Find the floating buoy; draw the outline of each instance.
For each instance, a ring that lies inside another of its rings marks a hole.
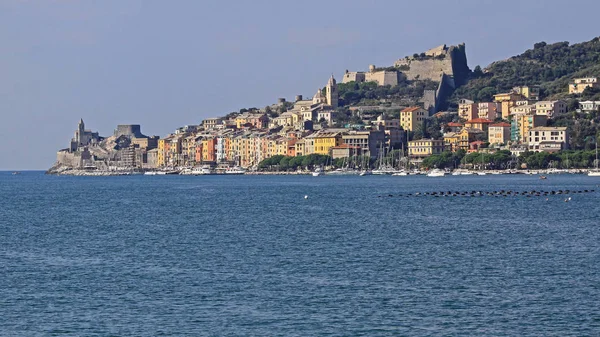
[[[308,195],[306,195],[305,194],[304,199],[308,199]]]

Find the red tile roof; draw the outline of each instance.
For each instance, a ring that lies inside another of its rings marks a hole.
[[[414,107],[409,107],[404,109],[404,110],[401,111],[403,112],[413,112],[419,109],[423,109],[417,106],[412,106]]]
[[[449,127],[461,127],[464,125],[461,123],[454,122],[450,122],[446,125]]]
[[[501,122],[499,123],[491,124],[490,127],[511,127],[511,124],[505,122]]]

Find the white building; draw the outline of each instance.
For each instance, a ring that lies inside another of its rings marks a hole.
[[[528,147],[529,151],[538,152],[544,151],[547,152],[555,152],[567,149],[568,147],[568,135],[566,127],[536,127],[529,130]]]
[[[595,111],[599,111],[600,105],[600,101],[581,101],[583,102],[579,102],[580,110],[582,112],[589,113]]]

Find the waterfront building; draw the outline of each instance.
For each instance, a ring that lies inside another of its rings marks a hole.
[[[469,145],[471,142],[485,138],[485,132],[481,129],[469,127],[464,127],[458,134],[459,139],[458,142],[458,148],[465,151],[469,151]]]
[[[315,154],[330,155],[330,149],[335,146],[339,146],[342,142],[342,132],[345,130],[333,129],[323,129],[306,137],[307,141],[312,142],[311,143],[311,147],[313,148],[313,152],[306,154],[317,153]],[[307,146],[306,150],[309,150]],[[305,143],[308,145],[309,143]]]
[[[555,152],[568,149],[568,135],[566,127],[535,127],[529,130],[528,139],[528,147],[529,151],[538,152],[542,151],[547,152]]]
[[[360,149],[361,154],[367,155],[375,159],[379,154],[380,149],[386,141],[385,131],[381,130],[354,130],[346,133],[342,135],[342,143],[349,146],[361,148]]]
[[[511,137],[511,124],[503,122],[499,123],[495,123],[490,125],[488,131],[488,142],[492,145],[504,145],[510,141]]]
[[[408,141],[408,153],[411,158],[417,163],[421,161],[422,159],[432,155],[441,154],[444,149],[444,140],[424,139]]]
[[[446,149],[450,151],[455,152],[459,149],[460,135],[458,132],[449,132],[445,134],[444,134],[443,138],[444,144]]]
[[[361,149],[362,148],[358,146],[354,146],[346,144],[340,144],[342,145],[332,147],[331,150],[331,154],[333,159],[344,158],[348,158],[362,155]]]

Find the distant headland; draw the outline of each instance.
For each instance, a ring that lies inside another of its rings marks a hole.
[[[94,175],[131,172],[182,173],[187,174],[263,172],[312,172],[320,169],[365,172],[386,170],[397,173],[436,169],[490,170],[523,169],[582,169],[597,166],[595,152],[600,122],[600,71],[595,62],[600,56],[600,41],[596,38],[587,42],[571,45],[566,42],[554,44],[536,43],[532,49],[510,59],[493,63],[484,70],[477,65],[473,71],[468,67],[465,44],[450,46],[444,45],[397,59],[390,67],[369,66],[367,71],[345,71],[340,84],[332,74],[311,98],[298,95],[291,101],[281,98],[265,108],[246,108],[178,128],[164,137],[143,135],[140,125],[118,125],[111,136],[105,137],[87,128],[81,119],[68,146],[57,153],[57,161],[47,173]],[[575,54],[579,61],[575,64],[571,61]]]

